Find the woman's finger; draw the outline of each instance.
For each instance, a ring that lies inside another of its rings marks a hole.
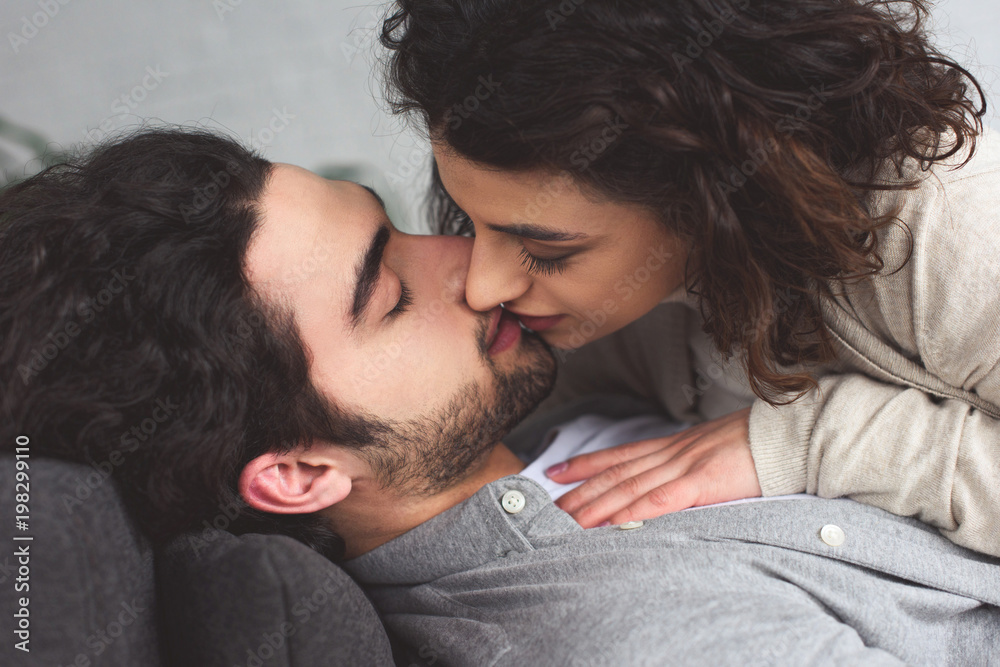
[[[613,481],[607,481],[608,473],[600,475],[590,482],[604,482],[602,491],[596,483],[583,494],[564,500],[567,496],[583,488],[583,484],[559,499],[556,504],[569,513],[584,527],[592,527],[608,519],[659,486],[671,481],[684,473],[683,468],[674,461],[663,461],[661,456],[657,461],[640,471],[636,469],[624,471]],[[654,459],[651,455],[645,459]]]
[[[683,476],[672,481],[654,488],[634,502],[612,514],[604,520],[613,525],[619,525],[634,521],[651,519],[666,514],[686,509],[697,505],[698,484],[692,481],[690,476]]]
[[[552,466],[545,471],[546,476],[559,483],[566,484],[589,479],[615,466],[627,463],[656,451],[668,447],[676,436],[637,441],[598,451],[573,457],[563,463]]]

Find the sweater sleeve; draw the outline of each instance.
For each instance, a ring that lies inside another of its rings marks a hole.
[[[889,271],[843,294],[841,308],[857,332],[838,372],[819,378],[819,386],[792,404],[774,407],[759,401],[752,407],[750,421],[751,448],[764,496],[806,491],[825,497],[846,496],[900,515],[916,517],[936,527],[957,544],[1000,557],[1000,361],[1000,223],[995,200],[1000,180],[1000,163],[994,143],[982,169],[964,169],[942,177],[931,175],[914,191],[901,196],[898,217],[904,224],[891,227],[881,244]]]
[[[903,516],[913,516],[940,529],[950,540],[971,549],[1000,557],[1000,423],[958,399],[939,400],[918,389],[887,384],[861,374],[839,374],[820,378],[819,387],[792,405],[773,407],[759,400],[751,409],[750,441],[764,496],[806,491],[827,498],[846,496]]]

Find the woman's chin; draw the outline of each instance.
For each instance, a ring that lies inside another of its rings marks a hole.
[[[572,320],[568,318],[552,328],[537,333],[550,347],[567,352],[574,351],[617,331],[622,327],[623,323],[604,322],[602,326],[597,326],[592,320]]]
[[[576,350],[601,337],[599,334],[588,338],[583,336],[578,330],[573,330],[568,328],[565,330],[548,330],[536,334],[540,337],[551,347],[558,350],[570,352]]]

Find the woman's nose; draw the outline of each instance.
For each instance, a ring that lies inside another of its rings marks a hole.
[[[466,279],[465,292],[466,301],[471,308],[478,311],[488,311],[503,303],[515,300],[527,291],[531,284],[530,278],[517,263],[514,259],[494,252],[479,239],[476,239],[473,249]]]

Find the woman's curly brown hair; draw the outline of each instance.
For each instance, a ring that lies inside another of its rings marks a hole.
[[[416,112],[433,138],[470,160],[505,170],[547,169],[570,173],[582,185],[611,200],[644,204],[690,246],[688,290],[700,296],[704,327],[720,350],[744,357],[752,390],[760,397],[778,405],[816,385],[808,371],[789,369],[830,360],[834,356],[818,303],[839,285],[882,271],[876,231],[897,221],[892,213],[874,218],[866,207],[870,191],[913,188],[903,177],[902,164],[912,157],[923,169],[953,156],[971,157],[986,107],[981,87],[970,73],[931,45],[924,29],[929,7],[923,1],[789,0],[680,0],[625,3],[613,0],[567,0],[535,3],[506,0],[398,0],[382,31],[389,96],[396,113]],[[433,198],[441,232],[461,233],[470,223],[447,195],[435,174]],[[579,149],[599,137],[609,119],[626,126],[622,136],[582,167]],[[485,77],[496,91],[466,103]],[[899,178],[886,179],[879,171],[893,165]],[[982,107],[969,96],[974,87]]]

